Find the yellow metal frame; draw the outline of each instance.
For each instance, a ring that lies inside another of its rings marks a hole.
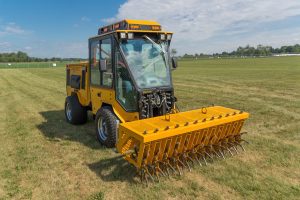
[[[175,150],[178,155],[187,152],[200,145],[204,147],[213,144],[218,144],[218,142],[231,139],[240,134],[241,129],[245,120],[249,117],[249,114],[247,113],[232,109],[218,106],[200,109],[163,116],[120,124],[117,148],[119,152],[125,155],[125,159],[127,160],[138,168],[140,168],[144,165],[149,165],[153,164],[155,160],[160,161],[174,156]]]

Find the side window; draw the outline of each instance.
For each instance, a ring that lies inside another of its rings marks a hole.
[[[122,57],[120,53],[116,51],[116,56],[115,54],[116,60],[116,95],[119,102],[127,111],[136,111],[137,107],[137,94],[133,84],[128,70]]]
[[[91,83],[93,85],[100,85],[100,77],[99,62],[100,58],[99,49],[100,44],[99,41],[93,41],[90,46],[91,50]]]
[[[106,38],[108,39],[101,40],[100,43],[100,59],[102,60],[106,60],[106,71],[102,71],[101,74],[101,85],[109,87],[112,87],[113,78],[112,63],[112,49],[111,38]]]

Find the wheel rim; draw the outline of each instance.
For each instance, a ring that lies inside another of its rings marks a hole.
[[[97,125],[98,129],[98,133],[101,139],[101,140],[105,141],[107,138],[107,131],[106,122],[100,117],[98,121],[98,127]]]
[[[69,103],[67,103],[66,108],[66,114],[69,121],[73,120],[72,119],[72,112],[71,107]]]

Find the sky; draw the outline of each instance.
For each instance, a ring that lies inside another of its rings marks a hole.
[[[124,19],[145,19],[158,21],[165,30],[174,32],[171,47],[177,49],[178,54],[211,53],[235,50],[238,46],[255,45],[261,44],[276,47],[300,43],[300,0],[183,0],[81,0],[0,0],[0,52],[8,52],[23,51],[34,57],[77,57],[86,58],[88,54],[88,38],[96,35],[99,27]]]

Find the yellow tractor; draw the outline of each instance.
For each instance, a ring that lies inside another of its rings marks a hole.
[[[154,21],[136,20],[126,20],[103,27],[98,30],[98,35],[89,39],[89,61],[84,63],[70,64],[66,66],[66,85],[67,95],[65,103],[65,112],[66,120],[72,124],[84,124],[87,120],[87,112],[91,111],[94,117],[97,136],[99,142],[107,147],[116,147],[117,151],[129,162],[135,166],[138,170],[141,180],[156,179],[161,175],[166,176],[172,173],[182,174],[183,168],[191,169],[192,163],[206,164],[208,160],[237,153],[237,147],[244,147],[240,144],[243,142],[241,129],[245,120],[249,117],[248,113],[233,109],[217,106],[203,107],[199,109],[184,112],[180,112],[176,105],[171,73],[177,66],[176,60],[170,56],[169,48],[172,37],[172,32],[162,31],[161,25]]]

